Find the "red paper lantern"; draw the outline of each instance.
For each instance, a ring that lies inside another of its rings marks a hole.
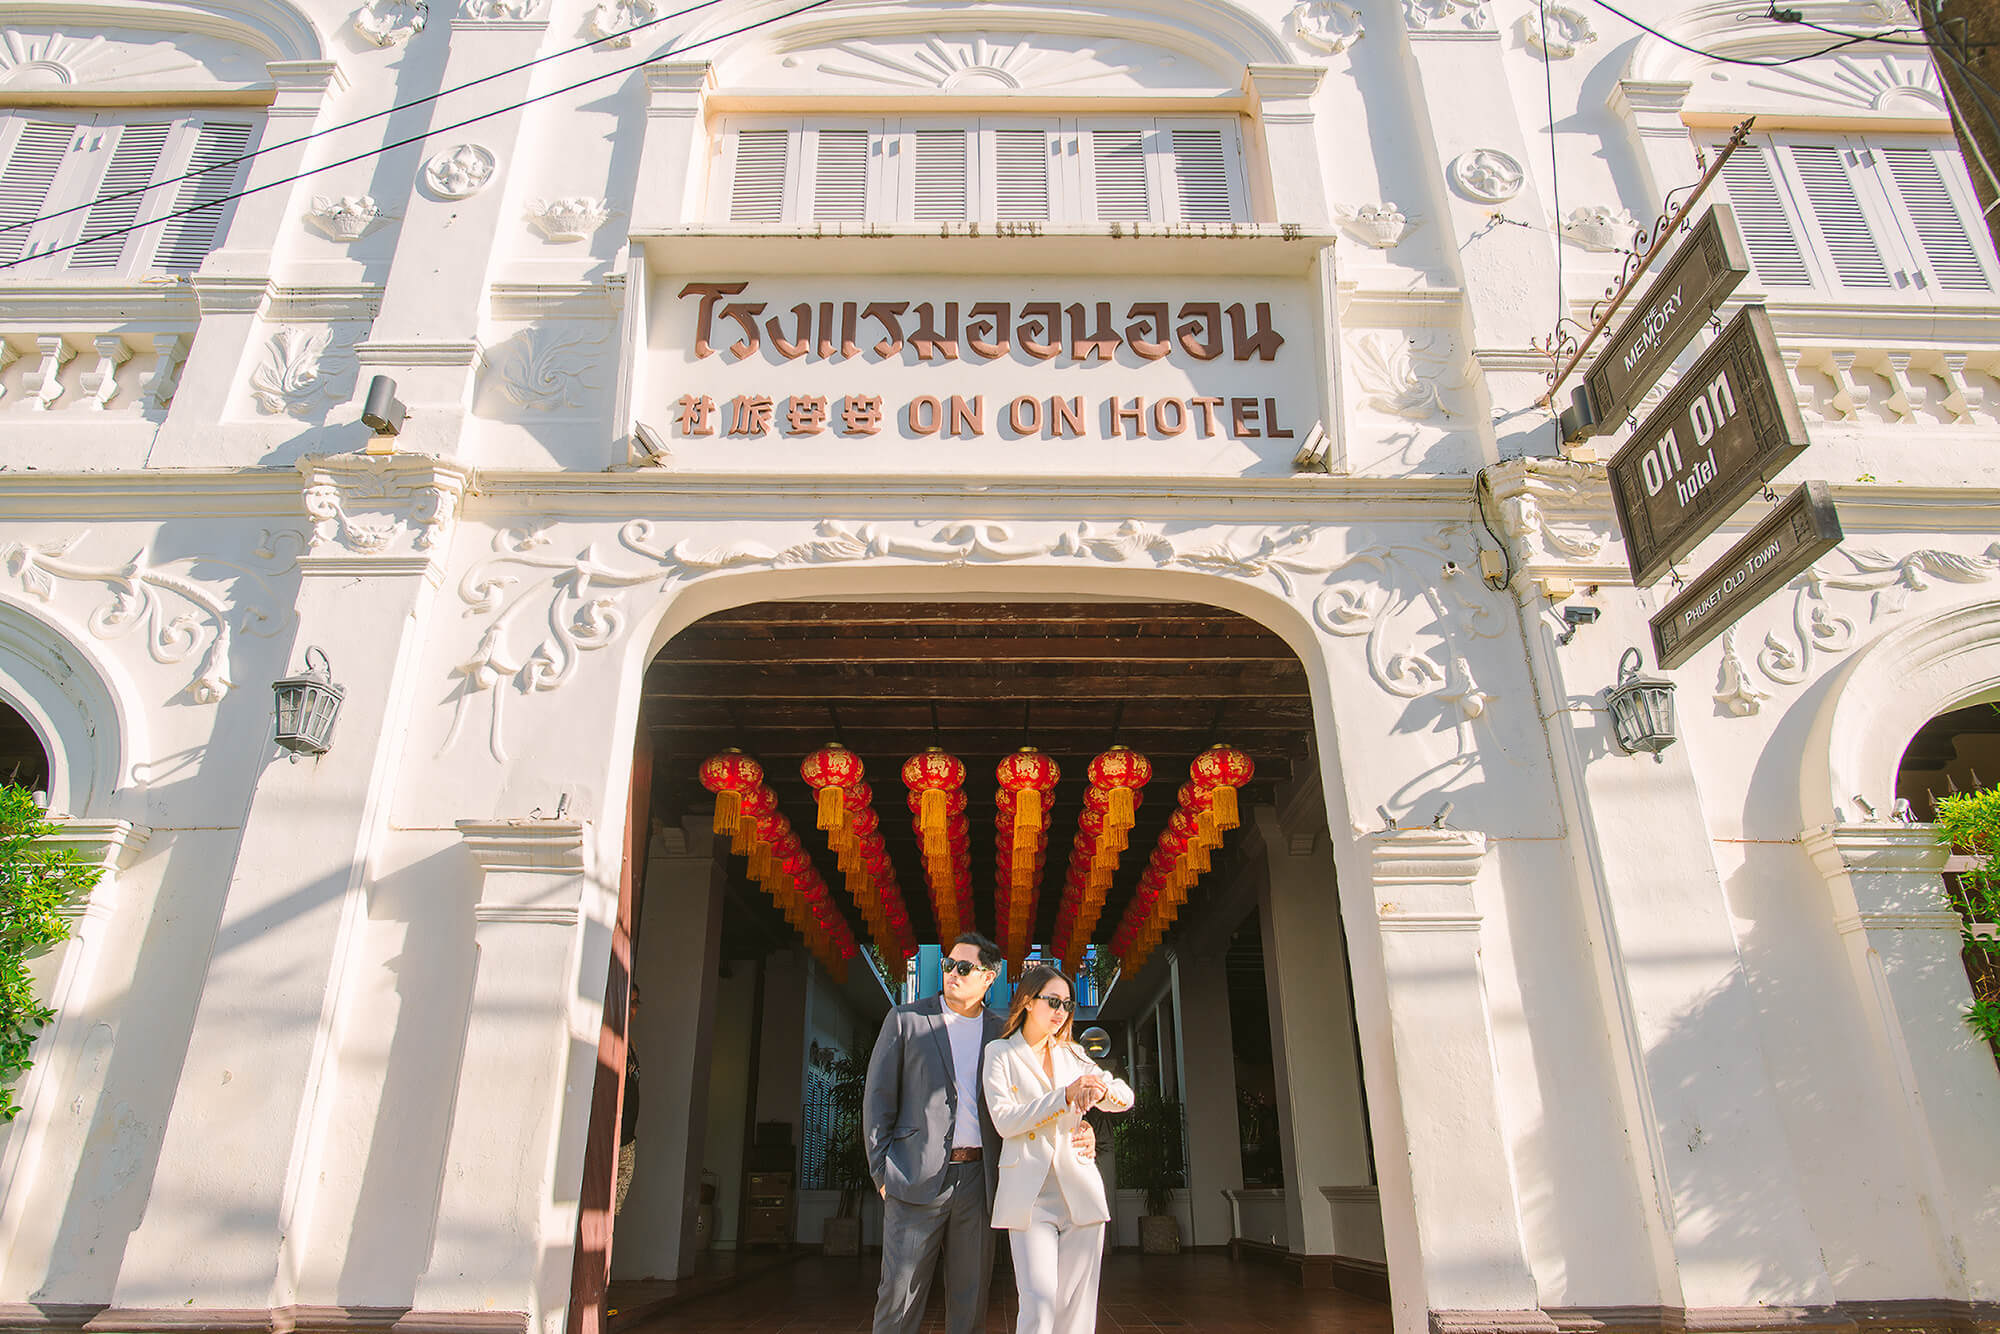
[[[920,841],[927,850],[939,844],[945,836],[949,817],[949,797],[955,793],[961,796],[967,772],[963,762],[938,747],[934,746],[906,760],[902,770],[903,781],[917,801],[915,812],[918,816]]]
[[[716,833],[734,835],[741,815],[741,801],[743,792],[762,785],[763,772],[756,760],[733,748],[711,756],[700,767],[698,775],[702,785],[717,796],[712,828]]]
[[[848,790],[863,782],[864,768],[861,759],[838,742],[833,742],[805,758],[800,767],[801,778],[817,792],[817,828],[829,831],[843,829],[846,815]]]
[[[1255,772],[1254,762],[1247,754],[1226,744],[1217,743],[1204,751],[1190,765],[1190,777],[1197,790],[1208,797],[1208,806],[1217,828],[1224,831],[1237,828],[1240,823],[1236,790],[1250,782]]]
[[[1089,785],[1106,793],[1110,829],[1121,831],[1131,829],[1137,804],[1136,793],[1152,778],[1152,766],[1145,756],[1120,744],[1110,748],[1092,760],[1088,768]]]

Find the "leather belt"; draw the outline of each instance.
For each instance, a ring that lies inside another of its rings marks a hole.
[[[982,1150],[979,1146],[957,1148],[951,1149],[949,1161],[953,1163],[975,1162],[981,1160],[983,1156]]]

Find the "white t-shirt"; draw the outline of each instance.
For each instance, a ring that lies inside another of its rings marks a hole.
[[[983,1015],[968,1017],[959,1014],[947,1003],[943,1009],[951,1048],[957,1094],[956,1122],[952,1142],[954,1148],[982,1147],[980,1108],[980,1051],[984,1022]]]

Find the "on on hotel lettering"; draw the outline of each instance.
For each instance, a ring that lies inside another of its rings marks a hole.
[[[743,393],[719,403],[711,396],[686,393],[676,403],[676,425],[683,436],[810,436],[828,433],[851,437],[876,435],[894,418],[910,436],[977,437],[987,433],[988,415],[985,395],[914,396],[897,412],[878,395],[852,394],[835,398],[819,395],[795,395],[785,399]],[[1125,399],[1114,395],[1101,402],[1105,436],[1134,439],[1171,439],[1191,431],[1199,438],[1294,439],[1295,431],[1281,421],[1276,398],[1204,396]],[[1012,437],[1083,438],[1087,413],[1083,396],[1022,396],[1009,400],[995,418],[1004,418],[1004,434]]]
[[[1641,479],[1649,498],[1656,497],[1671,483],[1678,503],[1684,509],[1719,474],[1711,443],[1720,427],[1737,414],[1737,406],[1726,369],[1688,404],[1685,423],[1677,423],[1640,457]],[[1684,424],[1693,434],[1694,449],[1704,452],[1683,457],[1679,430]]]

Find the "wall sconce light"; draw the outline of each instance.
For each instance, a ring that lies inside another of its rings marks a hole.
[[[1677,740],[1674,701],[1674,683],[1668,679],[1638,675],[1643,658],[1637,648],[1628,648],[1621,657],[1617,684],[1605,693],[1612,715],[1615,737],[1621,749],[1627,754],[1652,753],[1657,763],[1662,762],[1661,752]]]
[[[321,649],[313,645],[306,650],[306,670],[298,675],[273,682],[276,706],[276,740],[294,763],[301,754],[317,756],[327,751],[345,691],[332,680],[328,659]]]
[[[377,375],[371,380],[360,418],[379,440],[398,435],[407,415],[406,405],[396,398],[396,382],[392,377]],[[393,452],[393,445],[378,447],[377,443],[371,443],[370,452]]]

